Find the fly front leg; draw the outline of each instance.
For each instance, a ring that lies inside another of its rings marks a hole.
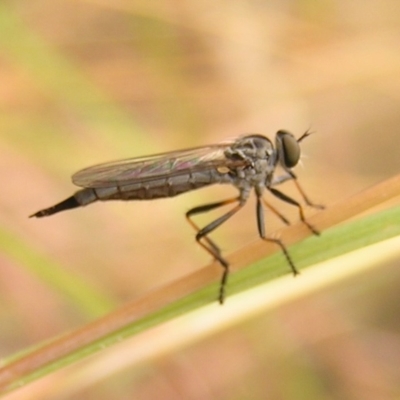
[[[212,240],[207,237],[207,235],[217,228],[237,212],[244,206],[245,201],[239,197],[230,199],[193,208],[186,213],[186,217],[188,221],[197,231],[196,237],[196,241],[210,254],[221,264],[224,269],[220,284],[220,288],[218,300],[222,305],[225,297],[225,288],[229,272],[229,264],[227,260],[222,257],[220,249]],[[201,229],[192,221],[191,217],[194,215],[206,212],[235,202],[239,203],[231,210],[210,223]]]
[[[276,177],[272,182],[271,187],[276,186],[284,182],[289,180],[293,180],[296,187],[298,191],[307,205],[313,208],[319,209],[323,209],[326,207],[325,206],[313,203],[308,197],[302,188],[299,183],[296,175],[291,171],[286,171],[286,173],[287,174]]]

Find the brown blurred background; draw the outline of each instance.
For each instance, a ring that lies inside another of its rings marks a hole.
[[[183,213],[193,206],[230,197],[236,191],[228,186],[211,188],[172,199],[150,202],[97,204],[40,220],[29,220],[27,216],[68,197],[76,190],[69,176],[80,168],[105,161],[212,143],[253,131],[273,138],[277,129],[286,129],[298,136],[308,129],[317,132],[302,143],[304,164],[296,169],[303,186],[313,201],[328,205],[399,172],[400,80],[400,4],[397,0],[311,1],[123,1],[4,1],[0,5],[0,163],[2,167],[0,206],[0,356],[5,356],[83,324],[110,309],[204,265],[210,259],[194,242],[194,234]],[[389,399],[400,395],[400,308],[398,263],[392,263],[258,318],[176,354],[146,365],[145,371],[129,368],[81,391],[73,398],[164,399]],[[247,207],[213,235],[227,253],[257,238],[253,201]],[[104,300],[81,308],[55,282],[50,271],[62,271],[74,282],[82,281]],[[280,209],[294,221],[297,213],[284,205]],[[272,217],[267,226],[269,233],[281,225]],[[197,218],[201,225],[217,214]]]

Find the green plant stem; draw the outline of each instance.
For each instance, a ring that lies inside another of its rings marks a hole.
[[[215,262],[202,269],[155,290],[142,298],[135,300],[110,314],[14,360],[0,369],[0,390],[7,391],[11,390],[61,367],[81,359],[127,337],[216,300],[217,294],[217,283],[221,275],[221,267]],[[303,268],[317,261],[325,260],[388,238],[400,235],[400,208],[396,208],[379,212],[328,230],[333,226],[356,216],[400,195],[400,174],[358,194],[329,207],[325,210],[315,214],[307,220],[324,234],[319,237],[313,237],[288,250],[296,252],[296,264]],[[260,240],[235,252],[228,259],[232,265],[232,271],[236,272],[230,279],[228,287],[230,292],[237,292],[274,279],[288,271],[284,258],[281,254],[272,255],[266,262],[265,257],[280,251],[273,245]],[[275,236],[279,236],[287,245],[291,245],[311,235],[302,222],[276,232]]]

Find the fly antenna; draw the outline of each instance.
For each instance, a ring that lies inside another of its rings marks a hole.
[[[310,135],[316,132],[314,131],[310,131],[310,127],[309,129],[307,129],[305,133],[297,139],[298,144],[299,143],[304,139]]]

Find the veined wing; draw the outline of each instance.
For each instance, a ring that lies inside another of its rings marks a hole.
[[[163,153],[150,156],[127,159],[95,165],[79,171],[72,176],[72,182],[78,186],[89,188],[102,188],[127,185],[139,182],[145,182],[151,180],[161,179],[197,171],[204,171],[217,168],[244,165],[242,160],[235,161],[227,159],[224,154],[224,150],[231,146],[231,142]]]

